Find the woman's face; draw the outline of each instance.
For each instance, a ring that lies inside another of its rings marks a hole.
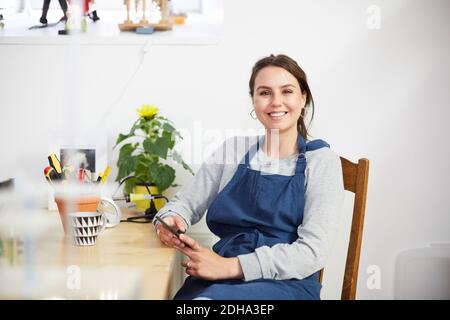
[[[263,124],[266,129],[278,129],[280,133],[289,130],[297,129],[297,122],[300,116],[301,112],[305,105],[306,99],[306,94],[302,94],[298,81],[291,73],[280,67],[269,66],[264,68],[259,71],[255,79],[253,99],[254,108],[259,121]]]

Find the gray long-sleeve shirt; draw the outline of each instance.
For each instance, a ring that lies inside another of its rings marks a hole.
[[[282,280],[295,278],[302,279],[309,276],[323,267],[330,250],[337,228],[344,196],[344,190],[341,163],[338,155],[328,148],[325,147],[305,153],[307,163],[305,171],[305,202],[303,220],[297,229],[298,239],[290,244],[277,244],[271,247],[265,246],[257,248],[254,252],[237,256],[243,271],[245,282],[261,278]],[[241,160],[249,148],[256,140],[248,141],[249,137],[234,137],[225,141],[200,168],[193,179],[186,185],[159,211],[158,216],[163,217],[171,215],[178,215],[183,218],[187,228],[199,221],[217,195],[228,183],[232,178]],[[298,154],[278,160],[270,159],[261,149],[252,156],[250,163],[252,169],[265,173],[290,176],[294,175]]]

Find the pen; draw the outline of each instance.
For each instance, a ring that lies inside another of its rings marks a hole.
[[[80,168],[78,172],[78,177],[77,175],[78,181],[78,182],[83,183],[84,183],[85,177],[85,170],[81,168]]]
[[[44,175],[47,181],[51,184],[52,184],[52,181],[49,175],[49,171],[52,170],[54,170],[49,166],[45,168],[44,171]]]
[[[60,177],[56,172],[51,166],[47,166],[44,170],[44,174],[48,182],[49,181],[51,184],[54,180],[55,181],[60,179]]]
[[[111,171],[111,167],[110,166],[106,166],[108,167],[103,171],[105,172],[100,173],[97,180],[97,183],[102,183],[102,184],[106,183],[107,178],[109,175]]]
[[[60,162],[56,154],[52,154],[48,156],[48,159],[50,166],[54,169],[56,174],[58,175],[58,179],[60,179],[62,176],[62,170]]]

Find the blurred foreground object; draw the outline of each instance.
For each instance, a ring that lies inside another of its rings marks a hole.
[[[396,263],[395,286],[395,299],[408,300],[426,299],[441,300],[450,300],[450,243],[434,243],[426,247],[407,250],[402,252],[397,256]]]

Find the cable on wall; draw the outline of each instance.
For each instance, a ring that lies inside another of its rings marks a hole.
[[[150,48],[153,43],[152,39],[150,38],[149,38],[142,47],[141,52],[142,52],[140,60],[135,70],[125,84],[125,85],[121,91],[121,92],[117,99],[109,106],[107,108],[104,114],[100,119],[99,123],[98,124],[99,126],[103,124],[103,123],[112,112],[116,106],[117,106],[124,96],[128,88],[134,79],[136,75],[140,69],[144,61],[146,55]]]

